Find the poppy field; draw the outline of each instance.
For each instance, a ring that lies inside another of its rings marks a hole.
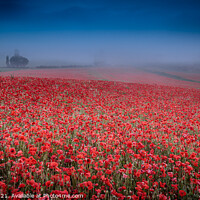
[[[0,77],[0,114],[1,118],[0,131],[0,194],[3,199],[22,199],[23,195],[34,195],[28,199],[38,199],[42,200],[49,199],[54,195],[55,199],[69,199],[66,195],[71,195],[70,199],[132,199],[136,200],[155,199],[163,200],[176,199],[200,199],[200,89],[157,85],[96,80],[81,80],[54,78],[12,77]]]

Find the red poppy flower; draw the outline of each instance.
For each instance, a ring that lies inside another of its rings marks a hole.
[[[51,181],[48,181],[44,184],[48,187],[51,185]]]
[[[15,148],[10,148],[9,151],[11,154],[16,154],[16,152]]]
[[[179,190],[179,194],[181,197],[186,196],[186,192],[183,190]]]
[[[22,183],[22,184],[19,185],[19,188],[24,188],[26,185]]]

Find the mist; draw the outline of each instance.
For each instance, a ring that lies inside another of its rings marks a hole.
[[[109,66],[123,66],[127,65],[132,66],[143,66],[157,63],[168,64],[185,64],[192,65],[190,64],[200,63],[200,35],[192,33],[161,32],[113,31],[63,31],[47,32],[34,32],[22,33],[18,32],[14,33],[1,33],[0,38],[0,66],[5,66],[5,57],[14,55],[14,49],[18,49],[21,55],[27,57],[30,61],[29,66],[31,67],[41,65],[49,65],[47,66],[56,65],[58,66],[63,65],[69,65],[73,64],[78,65],[92,65],[96,62],[102,63],[102,65]]]

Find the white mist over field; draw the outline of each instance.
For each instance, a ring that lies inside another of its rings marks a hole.
[[[105,32],[96,31],[90,32],[85,31],[79,32],[66,31],[64,32],[46,32],[24,33],[9,33],[5,34],[1,33],[0,38],[0,66],[5,66],[5,56],[13,56],[15,48],[19,50],[21,55],[27,57],[30,61],[29,66],[44,65],[58,65],[79,64],[83,65],[92,64],[96,62],[104,63],[106,65],[146,65],[154,63],[187,63],[191,64],[196,63],[200,63],[200,36],[197,34],[184,34],[161,32],[157,33],[153,32],[119,32],[115,31]]]

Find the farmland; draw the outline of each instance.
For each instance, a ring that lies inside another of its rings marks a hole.
[[[21,68],[17,69],[12,68],[4,69],[0,74],[2,76],[30,77],[49,78],[62,78],[66,79],[87,80],[96,80],[115,81],[135,83],[149,84],[153,84],[169,86],[173,86],[189,88],[200,88],[200,72],[194,73],[184,73],[183,71],[161,70],[155,69],[157,70],[145,70],[136,68],[120,67],[122,68],[102,67],[84,67],[80,68],[65,68],[61,69],[57,68],[51,69],[25,69]]]
[[[200,193],[200,105],[199,78],[195,77],[194,82],[174,79],[169,77],[137,71],[124,72],[110,69],[59,69],[43,70],[21,70],[13,72],[2,72],[0,79],[1,102],[0,107],[1,118],[0,131],[0,192],[5,198],[18,199],[16,195],[42,195],[46,194],[53,195],[75,195],[79,194],[82,199],[193,199],[199,199]],[[49,199],[42,196],[34,199]],[[185,79],[189,79],[186,75],[182,74]],[[11,197],[14,193],[16,198]]]

